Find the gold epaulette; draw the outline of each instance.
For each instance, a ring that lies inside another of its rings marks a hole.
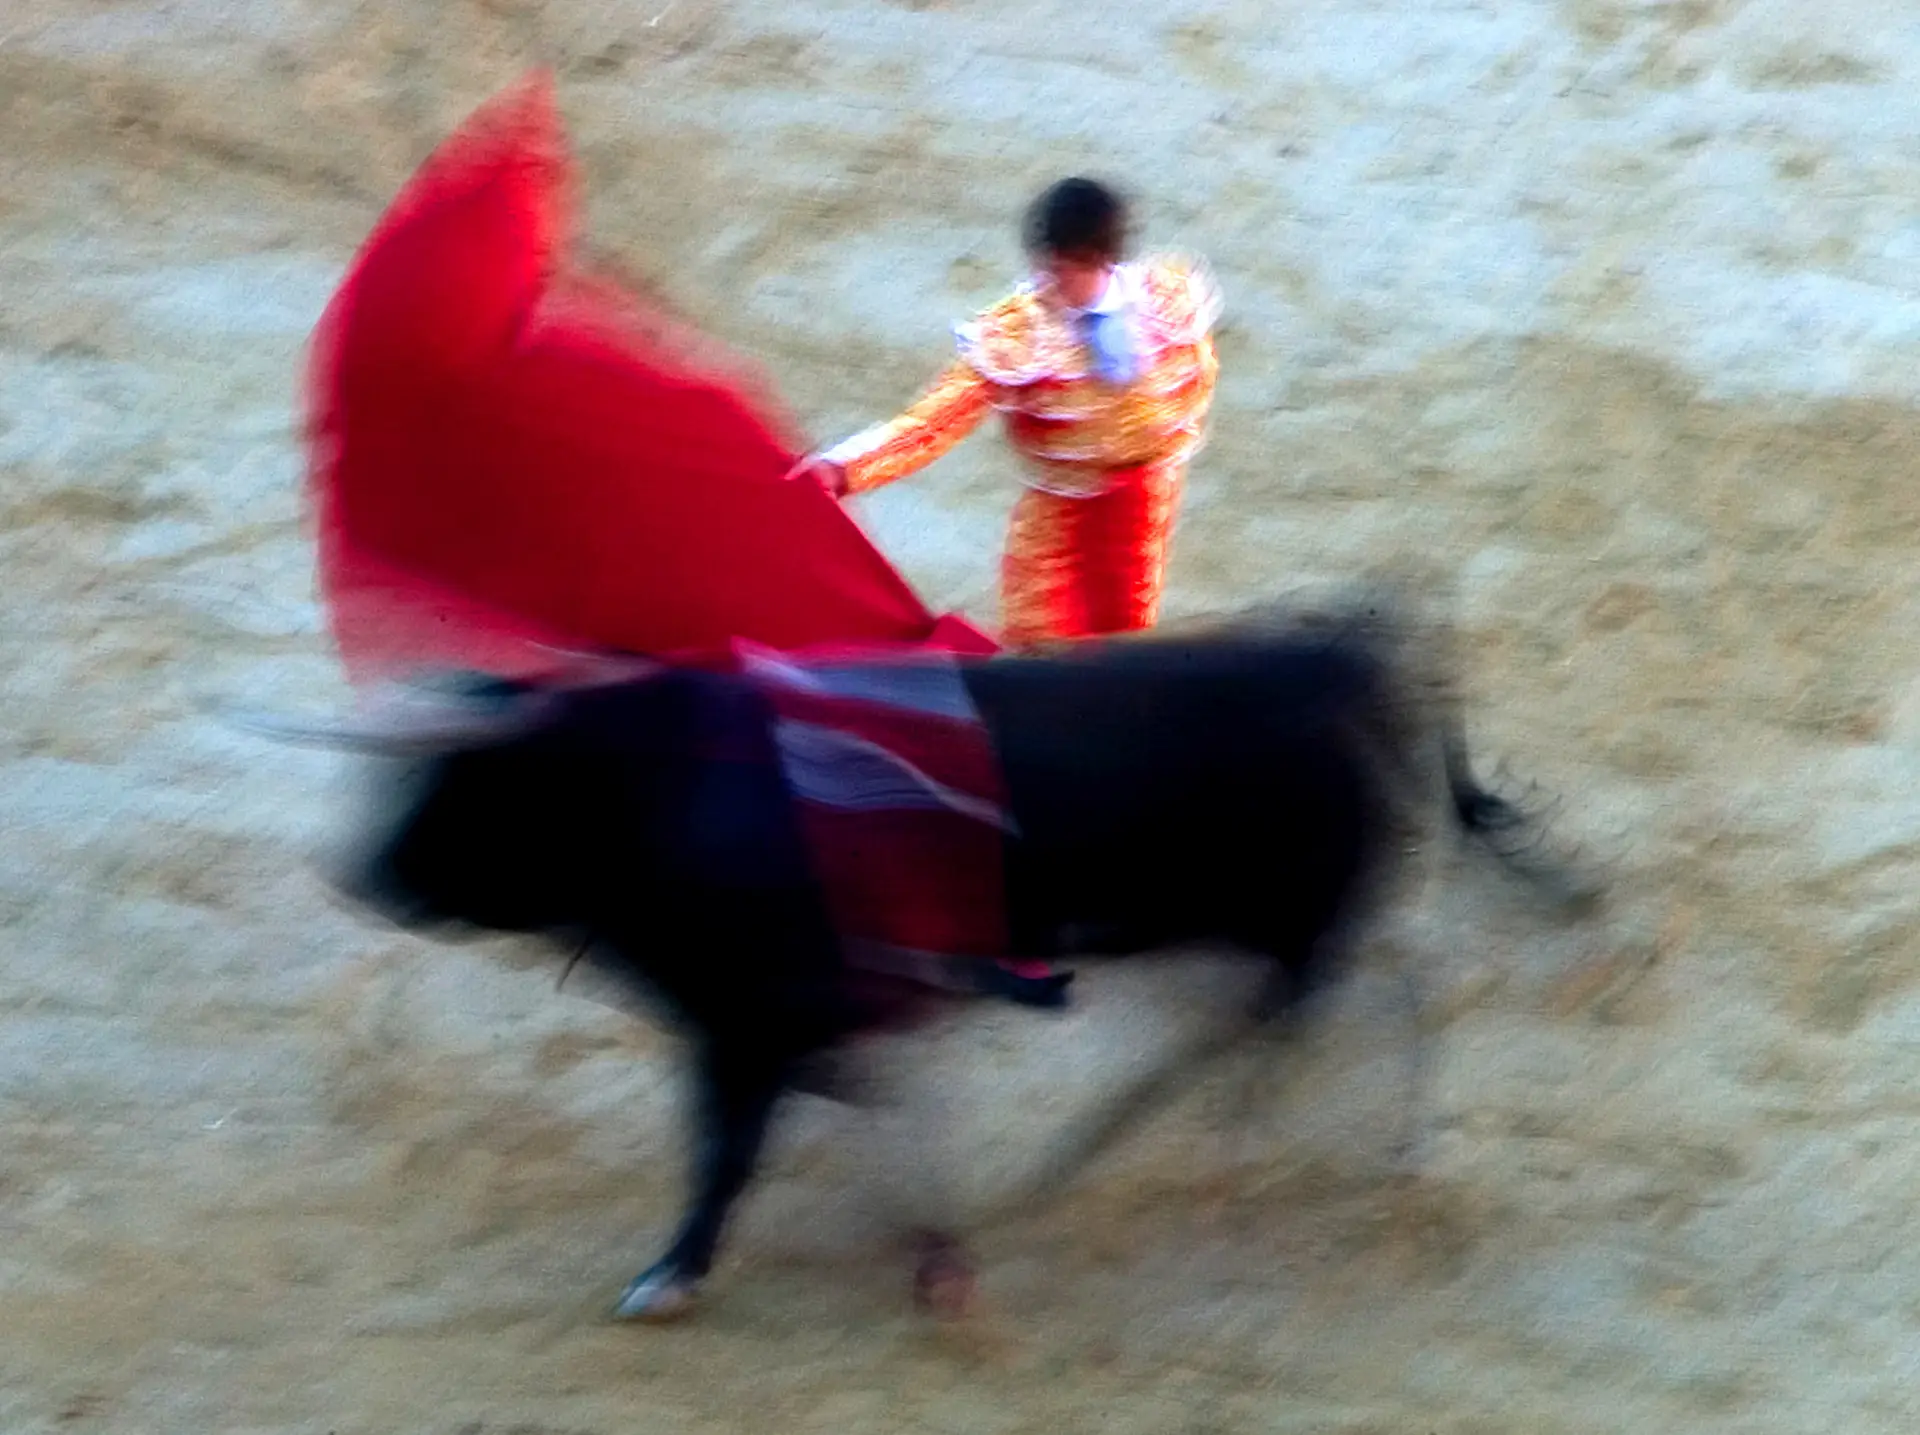
[[[1029,287],[1024,287],[967,322],[954,326],[960,358],[992,383],[1011,386],[1024,385],[1046,377],[1075,356],[1071,336]]]
[[[1161,341],[1178,345],[1196,343],[1212,330],[1219,318],[1222,306],[1218,288],[1204,262],[1184,255],[1158,255],[1141,267],[1141,282],[1145,293],[1144,312]]]

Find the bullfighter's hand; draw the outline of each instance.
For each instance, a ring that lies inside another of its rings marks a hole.
[[[810,479],[820,485],[828,494],[836,499],[844,498],[847,490],[846,472],[842,465],[820,458],[808,458],[800,461],[784,476],[786,480]]]

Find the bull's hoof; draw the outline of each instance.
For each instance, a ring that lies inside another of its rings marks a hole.
[[[922,1312],[944,1321],[960,1320],[972,1312],[978,1294],[976,1274],[957,1243],[944,1240],[929,1240],[922,1245],[913,1283],[914,1306]]]
[[[1068,989],[1074,978],[1074,972],[1020,973],[996,963],[989,963],[981,974],[980,983],[984,991],[1024,1006],[1054,1010],[1065,1009],[1071,1003]]]
[[[699,1281],[676,1271],[655,1269],[641,1274],[627,1287],[614,1309],[615,1318],[621,1320],[663,1323],[682,1317],[691,1312],[698,1298]]]

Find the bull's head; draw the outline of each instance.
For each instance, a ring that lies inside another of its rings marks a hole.
[[[600,859],[605,767],[592,761],[566,721],[576,684],[528,684],[469,679],[435,686],[388,689],[348,716],[318,723],[228,710],[227,720],[277,740],[315,743],[413,762],[410,773],[382,776],[367,835],[333,877],[337,888],[352,900],[408,927],[473,927],[500,932],[572,929],[590,918],[588,895]]]

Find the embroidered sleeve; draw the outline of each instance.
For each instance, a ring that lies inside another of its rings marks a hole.
[[[991,406],[992,387],[979,372],[963,360],[955,360],[915,402],[897,418],[869,428],[823,452],[820,456],[845,468],[848,494],[867,492],[919,471],[949,450],[980,424]]]

